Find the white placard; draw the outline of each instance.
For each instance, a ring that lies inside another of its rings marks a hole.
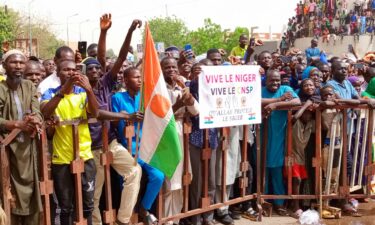
[[[224,127],[249,124],[256,124],[261,123],[261,77],[259,73],[259,66],[202,66],[202,72],[199,76],[199,85],[200,125],[200,129],[209,128]]]

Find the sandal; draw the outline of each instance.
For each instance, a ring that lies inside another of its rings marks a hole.
[[[303,212],[303,210],[301,209],[299,209],[294,212],[290,214],[290,216],[298,220],[302,214]]]
[[[362,217],[362,214],[357,211],[351,204],[345,204],[343,208],[343,214],[347,216],[358,217]]]
[[[286,209],[282,206],[275,206],[275,210],[278,215],[283,216],[287,216],[289,215]]]
[[[257,221],[258,216],[259,216],[257,212],[251,207],[249,209],[241,213],[243,214],[241,215],[243,218],[248,219],[252,221]]]
[[[323,209],[322,212],[322,218],[325,219],[334,219],[335,218],[335,214],[334,216],[330,211],[326,210]]]

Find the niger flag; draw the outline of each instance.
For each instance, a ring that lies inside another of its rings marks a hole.
[[[172,177],[182,157],[182,153],[171,103],[162,72],[158,56],[148,24],[146,24],[145,31],[144,56],[143,61],[143,74],[142,97],[142,102],[144,113],[144,118],[142,132],[142,137],[140,147],[140,158],[152,166],[162,171],[168,178]]]

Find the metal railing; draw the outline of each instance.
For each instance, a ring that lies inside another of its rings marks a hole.
[[[300,108],[298,107],[278,110],[288,110],[288,119],[286,137],[285,161],[284,166],[287,172],[286,180],[287,194],[280,195],[265,194],[265,177],[267,152],[266,147],[268,132],[268,119],[262,119],[264,128],[261,135],[260,125],[255,125],[256,163],[256,175],[253,180],[257,183],[255,193],[247,193],[249,182],[247,175],[249,168],[247,143],[248,135],[248,126],[243,127],[243,140],[240,153],[241,155],[239,184],[240,196],[226,201],[210,204],[210,198],[208,192],[209,162],[212,151],[209,146],[209,140],[208,130],[204,130],[204,146],[201,152],[202,166],[202,194],[199,208],[189,210],[189,191],[192,175],[189,170],[189,137],[192,127],[188,120],[184,120],[183,132],[184,142],[184,158],[182,182],[183,186],[183,208],[181,213],[168,217],[163,217],[163,191],[161,190],[157,199],[156,215],[160,223],[188,217],[217,209],[226,206],[255,199],[258,210],[258,221],[262,221],[262,204],[268,199],[315,199],[319,202],[328,199],[375,198],[375,195],[371,194],[371,181],[375,171],[375,165],[373,161],[374,109],[368,108],[365,104],[356,107],[342,106],[332,107],[340,111],[340,117],[336,122],[341,124],[340,167],[340,183],[336,192],[331,193],[327,187],[323,188],[321,171],[322,167],[322,108],[315,109],[315,157],[311,159],[313,168],[315,172],[314,193],[297,195],[292,193],[292,164],[294,160],[292,152],[292,112]],[[53,191],[53,184],[48,175],[47,157],[48,147],[45,129],[39,136],[40,160],[40,188],[44,206],[43,219],[42,223],[47,225],[51,224],[50,205],[49,198]],[[115,211],[112,207],[112,200],[110,170],[110,165],[113,159],[112,153],[109,149],[108,136],[108,128],[105,122],[102,122],[103,128],[103,152],[101,156],[101,163],[104,167],[105,173],[105,209],[103,213],[103,222],[107,224],[113,224],[115,220]],[[6,136],[0,143],[1,150],[2,204],[10,225],[11,202],[9,160],[7,147],[19,133],[20,129],[15,129]],[[59,123],[58,126],[71,125],[73,134],[74,159],[71,163],[71,171],[75,179],[75,193],[81,193],[81,175],[84,162],[79,156],[79,142],[78,124],[97,123],[96,119],[65,121]],[[226,129],[218,128],[220,132],[219,139],[221,155],[221,199],[226,199],[226,185],[227,157],[229,145],[229,135]],[[82,199],[81,194],[76,194],[76,224],[87,224],[83,216]],[[131,140],[135,133],[133,126],[126,126],[125,131],[125,136],[128,140],[129,146],[125,146],[131,151]],[[347,171],[347,157],[349,149],[355,160],[348,180]],[[356,134],[352,140],[352,132],[355,126],[357,132],[362,132],[363,138]],[[351,194],[350,192],[361,188],[365,190],[363,194]],[[327,168],[327,176],[330,176],[332,169],[332,163],[328,163],[331,169]],[[354,108],[357,112],[357,122],[354,126]],[[132,222],[138,222],[137,214],[133,215]],[[332,155],[328,160],[332,162]],[[367,163],[364,159],[367,154]],[[348,128],[348,120],[351,121]]]

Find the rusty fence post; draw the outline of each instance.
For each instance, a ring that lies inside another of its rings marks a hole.
[[[241,157],[240,172],[242,173],[242,177],[239,178],[239,187],[241,191],[241,197],[244,197],[246,194],[246,190],[248,186],[249,181],[248,180],[247,173],[249,169],[248,154],[247,150],[248,152],[247,145],[248,147],[247,140],[249,135],[248,131],[249,125],[243,125],[243,136],[242,138],[243,140],[241,148]]]
[[[257,200],[258,216],[257,220],[260,221],[262,221],[262,211],[263,213],[262,204],[262,196],[261,198],[262,191],[261,180],[262,182],[261,175],[261,140],[260,138],[261,134],[260,129],[261,125],[259,124],[260,125],[256,125],[256,169],[256,175],[257,185],[256,189],[257,193],[256,192]]]
[[[226,128],[221,128],[221,139],[220,137],[221,143],[221,164],[222,162],[221,169],[221,201],[223,202],[227,201],[228,195],[227,197],[226,188],[227,167],[227,163],[228,143],[228,137],[230,132],[230,128],[228,127],[224,127]]]
[[[342,155],[341,153],[342,161],[342,168],[341,173],[342,177],[342,185],[339,192],[340,196],[343,197],[347,198],[350,193],[349,192],[348,182],[347,167],[348,145],[347,147],[348,141],[347,122],[348,117],[347,110],[342,110],[343,116],[342,122],[343,126],[342,133],[343,140],[342,141]],[[361,131],[356,131],[359,132]]]
[[[2,196],[3,208],[5,213],[7,217],[7,224],[5,225],[9,225],[12,224],[11,219],[11,211],[13,198],[11,192],[10,173],[10,169],[9,152],[7,148],[7,144],[8,146],[17,136],[21,131],[20,129],[13,129],[4,139],[0,136],[0,148],[1,176],[1,180]]]
[[[43,129],[41,134],[40,135],[40,165],[41,165],[39,169],[40,169],[41,180],[39,181],[39,185],[41,194],[43,201],[43,219],[44,225],[50,225],[51,223],[50,202],[50,196],[53,192],[53,181],[49,178],[48,167],[48,161],[47,157],[48,153],[48,144],[45,129]]]
[[[84,171],[84,162],[80,157],[79,137],[78,126],[79,123],[73,123],[72,126],[73,138],[73,142],[74,158],[70,165],[71,172],[74,176],[75,186],[75,212],[76,212],[75,216],[76,218],[75,225],[86,225],[88,221],[84,218],[83,211],[82,186],[82,179],[81,175]]]
[[[11,198],[12,198],[10,190],[11,189],[10,180],[9,156],[9,154],[5,145],[1,144],[1,155],[0,153],[1,161],[1,174],[2,194],[2,202],[3,202],[2,206],[7,217],[7,225],[11,225]]]
[[[287,119],[287,130],[286,147],[286,151],[285,164],[287,172],[287,191],[288,195],[292,195],[292,167],[293,163],[292,148],[292,126],[293,128],[292,121],[292,111],[290,110],[288,110]]]
[[[183,187],[183,207],[182,212],[186,213],[188,211],[189,195],[189,186],[191,182],[192,177],[190,172],[189,169],[190,162],[189,143],[189,133],[190,135],[192,129],[191,124],[191,122],[185,116],[183,126],[183,138],[184,152],[183,173],[183,183],[182,181]]]
[[[375,173],[375,165],[373,161],[373,155],[374,147],[373,143],[374,127],[374,109],[370,108],[372,109],[369,109],[369,118],[368,131],[367,146],[368,154],[367,165],[365,170],[365,174],[367,177],[367,183],[366,181],[367,186],[366,191],[366,195],[369,197],[371,197],[371,191],[372,189],[371,184],[372,178]]]
[[[102,129],[103,151],[100,156],[100,163],[103,167],[104,171],[104,175],[105,197],[105,202],[106,206],[104,211],[103,214],[103,221],[104,223],[112,225],[114,223],[115,219],[115,211],[112,207],[112,194],[111,183],[110,166],[113,161],[113,155],[111,151],[109,150],[108,135],[108,127],[106,121],[102,122]]]
[[[202,190],[201,207],[202,209],[209,207],[211,201],[209,196],[208,195],[208,189],[209,169],[209,161],[211,157],[211,149],[209,146],[209,130],[205,128],[204,133],[204,149],[202,150],[201,157],[203,166],[202,175],[203,176],[202,183]]]

